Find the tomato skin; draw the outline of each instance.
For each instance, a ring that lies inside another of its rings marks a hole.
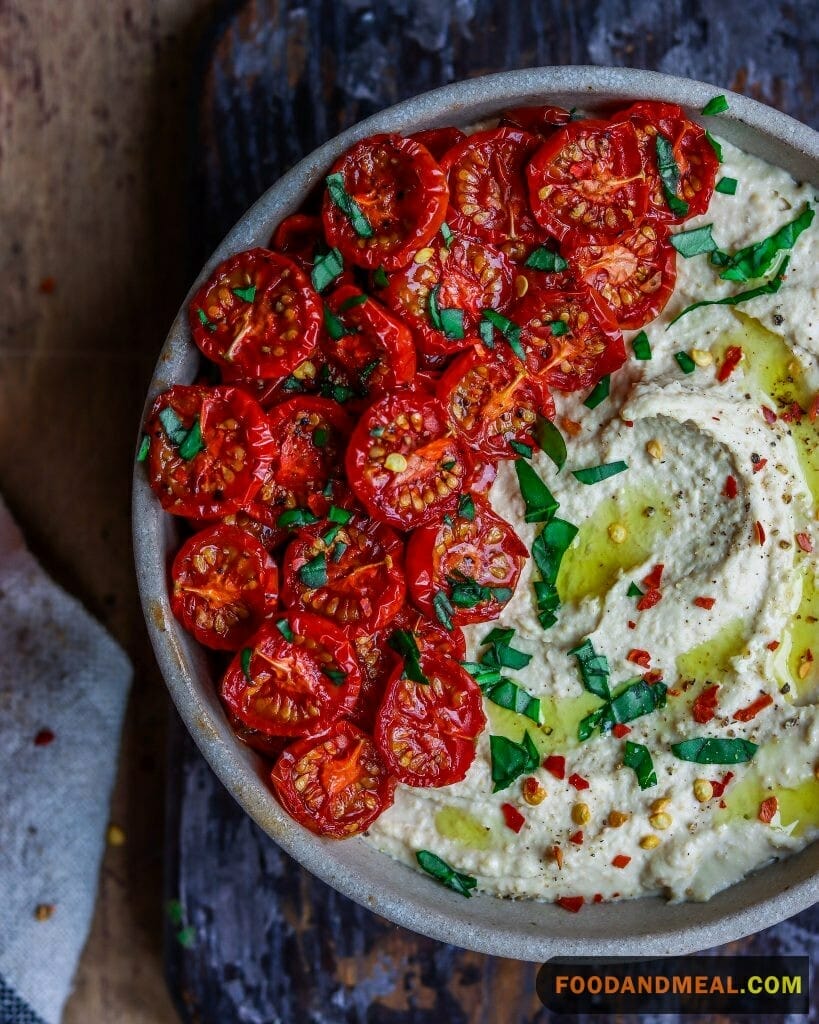
[[[440,591],[447,595],[453,607],[450,619],[459,626],[496,619],[511,595],[499,600],[491,594],[469,607],[459,606],[453,598],[453,586],[449,580],[470,580],[493,591],[497,588],[514,592],[529,552],[510,524],[495,513],[485,498],[473,496],[474,516],[471,520],[459,515],[452,516],[452,526],[443,521],[429,524],[414,531],[409,540],[406,553],[407,576],[412,602],[429,617],[436,617],[434,598]]]
[[[292,611],[263,624],[246,644],[251,650],[247,677],[242,666],[242,653],[237,653],[226,670],[221,683],[221,697],[230,712],[250,728],[269,736],[294,736],[314,735],[326,729],[336,720],[350,713],[355,706],[361,686],[361,669],[352,646],[342,630],[334,623],[320,616],[300,611]],[[335,683],[326,673],[328,667],[342,674],[344,680]],[[283,634],[277,623],[282,623],[293,633],[293,641]]]
[[[329,546],[323,539],[332,524],[325,522],[300,530],[285,552],[282,598],[286,605],[324,615],[349,631],[371,633],[385,627],[395,616],[405,601],[406,587],[403,568],[404,544],[390,527],[362,516],[354,516],[347,524],[341,525]],[[319,587],[308,587],[301,578],[300,570],[316,556],[325,556],[327,583]]]
[[[408,267],[390,275],[388,285],[381,294],[384,302],[395,312],[411,324],[419,350],[426,359],[448,358],[457,351],[468,348],[475,343],[483,310],[489,308],[499,310],[507,306],[512,297],[513,263],[500,249],[461,234],[456,234],[448,247],[438,235],[428,247],[419,251]],[[436,287],[438,310],[455,309],[462,311],[463,338],[448,337],[431,324],[430,297]]]
[[[279,756],[271,772],[270,779],[275,795],[288,814],[301,824],[318,835],[335,839],[345,839],[365,831],[393,801],[395,781],[389,774],[373,741],[354,725],[342,719],[321,736],[300,740],[287,747]]]
[[[330,174],[341,174],[346,193],[356,202],[373,230],[373,237],[363,238],[356,233],[349,218],[335,203],[327,190],[323,198],[322,215],[326,236],[330,245],[338,248],[350,263],[371,270],[381,267],[389,271],[405,266],[418,248],[426,245],[440,228],[446,213],[448,190],[442,170],[425,147],[412,139],[393,134],[381,134],[359,141],[338,160]]]
[[[509,126],[524,130],[530,133],[547,137],[553,133],[556,129],[569,123],[571,119],[571,112],[561,107],[545,105],[519,107],[508,109],[502,113],[499,124],[502,127]]]
[[[318,247],[324,245],[323,226],[320,217],[297,213],[285,218],[275,230],[271,238],[269,248],[283,254],[294,261],[304,272],[309,273],[313,266],[315,253]]]
[[[527,175],[532,212],[539,225],[561,241],[572,231],[596,239],[609,239],[638,224],[647,207],[647,190],[635,129],[629,121],[613,123],[597,120],[576,121],[559,130],[538,149],[527,166]]]
[[[251,378],[278,379],[286,376],[315,350],[322,324],[322,311],[320,301],[307,277],[297,264],[285,256],[261,247],[233,255],[218,266],[192,299],[189,309],[189,320],[194,342],[208,359],[242,377]],[[235,289],[256,288],[251,301],[236,295]]]
[[[482,459],[493,461],[512,457],[511,440],[526,441],[539,413],[551,419],[554,415],[554,403],[546,386],[529,374],[526,368],[511,351],[507,353],[474,351],[463,354],[453,361],[440,379],[437,392],[447,412],[450,424],[464,439],[465,445]]]
[[[578,278],[600,295],[620,329],[638,329],[658,316],[672,295],[676,278],[676,252],[668,240],[668,229],[658,223],[645,220],[633,230],[608,243],[594,242],[571,234],[564,243],[563,251]]]
[[[643,100],[617,115],[616,121],[629,121],[635,128],[648,188],[648,201],[647,216],[663,223],[680,223],[692,217],[707,212],[720,164],[702,126],[687,118],[682,108],[674,104]],[[680,185],[677,191],[678,197],[688,203],[689,209],[685,215],[675,215],[669,207],[657,167],[656,138],[658,131],[671,143],[680,173]]]
[[[426,147],[436,161],[440,163],[446,152],[466,138],[465,133],[456,127],[450,126],[423,130],[412,134],[410,138]]]
[[[330,400],[313,396],[296,396],[274,407],[268,414],[269,430],[276,442],[276,450],[260,488],[254,498],[246,507],[249,514],[263,524],[275,527],[282,512],[297,507],[308,507],[315,515],[323,515],[333,500],[321,493],[340,473],[341,456],[351,431],[351,421],[340,405]],[[316,437],[324,443],[317,444]]]
[[[240,741],[269,760],[275,760],[287,745],[290,740],[286,737],[269,736],[259,731],[246,726],[239,718],[232,714],[228,714],[230,725],[235,734]]]
[[[421,655],[420,667],[431,683],[424,684],[405,678],[402,664],[396,666],[388,682],[376,719],[374,739],[388,769],[398,781],[414,787],[441,787],[463,780],[474,759],[476,739],[486,724],[480,688],[460,665],[451,659]]]
[[[217,650],[237,650],[276,609],[278,597],[278,568],[260,542],[245,530],[220,523],[201,531],[188,539],[177,552],[172,565],[170,596],[173,613],[202,645]]]
[[[227,386],[174,385],[155,399],[145,429],[150,441],[147,462],[149,481],[164,510],[174,515],[211,520],[236,511],[252,498],[259,489],[273,458],[275,446],[265,415],[256,402],[239,389]],[[198,419],[205,447],[190,459],[184,459],[165,431],[159,416],[166,408],[171,408],[188,431]]]
[[[509,126],[474,133],[448,151],[442,161],[450,189],[450,205],[447,219],[451,229],[496,245],[512,242],[530,243],[542,238],[543,234],[532,215],[529,205],[524,166],[542,140],[537,136]]]
[[[353,430],[346,456],[347,478],[357,498],[374,518],[403,530],[408,530],[438,517],[455,504],[467,472],[465,457],[460,443],[449,430],[443,408],[434,396],[419,388],[394,390],[368,408]],[[405,468],[389,469],[385,462],[396,457]]]

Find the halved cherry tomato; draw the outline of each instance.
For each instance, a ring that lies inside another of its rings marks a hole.
[[[501,127],[509,126],[521,129],[531,133],[546,136],[552,134],[556,129],[565,125],[571,120],[571,112],[561,107],[545,105],[538,105],[513,108],[505,110],[502,114],[499,123]]]
[[[184,543],[175,556],[171,571],[171,606],[175,615],[201,644],[216,650],[238,650],[275,609],[278,597],[278,568],[260,542],[249,533],[235,526],[227,526],[220,523],[195,534]]]
[[[256,494],[272,462],[275,446],[266,417],[258,404],[241,390],[227,386],[212,387],[176,385],[157,396],[145,428],[149,439],[148,468],[150,484],[165,510],[173,514],[198,519],[215,519],[237,510]]]
[[[270,778],[276,796],[286,811],[298,822],[320,836],[337,839],[344,839],[364,832],[393,801],[395,781],[389,774],[377,749],[371,738],[349,722],[339,721],[323,736],[298,741],[285,749],[275,763]]]
[[[290,607],[299,607],[324,615],[348,629],[371,633],[384,627],[398,612],[405,600],[406,590],[403,567],[404,546],[397,534],[389,527],[365,517],[353,515],[344,525],[325,522],[303,529],[287,548],[284,564],[283,601]]]
[[[571,234],[563,246],[563,252],[578,277],[601,296],[621,329],[638,329],[658,316],[672,294],[676,278],[676,253],[668,240],[668,230],[661,224],[646,220],[634,229],[609,242],[595,242]]]
[[[398,385],[411,383],[416,373],[416,354],[412,336],[408,327],[385,309],[380,303],[366,295],[353,285],[342,285],[331,293],[326,301],[333,318],[328,318],[323,347],[328,362],[339,369],[339,380],[347,379],[351,387],[371,401]]]
[[[513,264],[505,254],[496,248],[461,234],[456,234],[448,247],[439,234],[430,245],[419,251],[407,269],[390,274],[388,287],[380,294],[385,303],[413,327],[419,349],[426,357],[446,357],[473,344],[483,310],[489,308],[497,310],[504,308],[512,297]],[[451,325],[447,319],[451,310],[457,311],[455,324]]]
[[[552,418],[554,414],[554,404],[547,387],[529,374],[526,368],[511,351],[501,354],[497,350],[493,352],[475,351],[464,353],[451,363],[439,382],[437,393],[443,403],[453,428],[462,435],[469,450],[478,453],[482,459],[497,460],[512,457],[511,440],[525,442],[539,414]]]
[[[324,196],[322,214],[326,234],[329,244],[338,248],[351,263],[369,269],[383,268],[393,270],[406,265],[416,250],[429,242],[438,230],[445,217],[448,192],[444,173],[426,148],[414,140],[393,134],[381,134],[358,142],[334,165],[328,180],[343,189],[343,196],[357,205],[359,217],[353,217],[338,204],[339,193],[328,186]]]
[[[444,127],[424,130],[414,133],[410,137],[427,148],[435,160],[440,162],[447,151],[465,139],[465,133],[456,127],[446,126]]]
[[[384,632],[386,640],[398,629],[413,633],[421,654],[435,655],[460,661],[466,658],[466,639],[461,629],[454,625],[450,631],[436,619],[430,618],[408,603],[396,616]]]
[[[438,615],[438,595],[445,595],[452,609],[449,615],[453,624],[462,625],[496,619],[512,596],[529,553],[511,525],[495,513],[485,498],[473,496],[471,515],[453,514],[449,523],[441,521],[421,527],[412,533],[406,551],[408,584],[413,602],[430,617]]]
[[[364,414],[353,431],[346,456],[347,477],[354,493],[374,518],[407,531],[438,517],[454,505],[467,473],[466,461],[460,442],[452,435],[440,402],[434,396],[418,388],[395,390],[373,404]]]
[[[206,357],[222,367],[230,367],[237,373],[249,378],[275,379],[284,377],[312,353],[317,344],[322,323],[322,312],[319,299],[303,271],[289,258],[265,249],[258,248],[237,254],[220,264],[191,300],[189,318],[194,341]]]
[[[636,133],[631,122],[612,123],[598,120],[576,121],[559,130],[536,151],[527,168],[531,208],[539,225],[560,240],[573,230],[587,237],[609,239],[637,225],[646,211],[647,190]]]
[[[232,729],[240,741],[268,759],[275,760],[290,741],[288,737],[271,736],[247,726],[236,716],[229,713],[228,718]]]
[[[713,192],[719,161],[702,127],[686,117],[683,110],[675,104],[645,101],[634,104],[616,117],[620,121],[628,121],[634,125],[648,186],[648,215],[653,219],[668,223],[677,223],[706,211]],[[659,132],[670,143],[679,174],[679,182],[676,192],[677,197],[689,205],[686,215],[674,214],[669,207],[658,169],[656,137]]]
[[[355,705],[361,685],[361,670],[349,640],[336,624],[322,617],[304,612],[292,612],[265,623],[248,642],[249,655],[244,651],[237,654],[228,667],[221,684],[221,696],[229,711],[249,727],[273,736],[299,736],[315,734],[327,728],[337,719],[350,713]]]
[[[625,349],[622,335],[595,294],[581,285],[571,291],[530,290],[508,315],[520,329],[520,341],[527,358],[527,369],[554,388],[571,392],[588,386],[617,369],[625,362]]]
[[[530,210],[523,167],[542,140],[536,136],[514,128],[498,128],[474,133],[448,151],[442,161],[450,189],[450,210],[447,216],[451,230],[497,244],[515,242],[531,243],[543,236]]]
[[[253,501],[246,506],[250,515],[266,525],[275,526],[281,514],[291,508],[307,508],[317,515],[323,514],[331,503],[331,497],[322,493],[332,481],[341,475],[341,458],[351,427],[349,417],[338,404],[327,399],[310,396],[296,396],[274,407],[268,415],[269,430],[275,439],[276,451],[262,484]]]
[[[297,213],[285,218],[277,227],[270,241],[270,248],[287,256],[295,262],[307,273],[313,268],[316,250],[327,247],[324,241],[323,226],[321,217]]]
[[[423,654],[420,659],[421,670],[430,682],[421,684],[403,675],[403,663],[396,666],[388,683],[376,720],[374,739],[389,771],[401,782],[416,787],[439,787],[462,781],[475,758],[475,740],[486,725],[480,688],[456,661]]]

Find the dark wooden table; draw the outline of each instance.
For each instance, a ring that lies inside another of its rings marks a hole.
[[[625,2],[501,2],[497,0],[312,0],[255,0],[225,14],[202,45],[192,159],[190,272],[194,271],[233,221],[287,167],[340,129],[399,99],[452,80],[507,68],[550,64],[591,63],[647,67],[700,78],[753,95],[811,123],[818,121],[813,99],[819,9],[816,4],[680,3]],[[303,871],[241,813],[177,724],[173,730],[169,780],[167,898],[181,902],[183,920],[166,923],[166,964],[173,995],[186,1020],[211,1024],[239,1021],[291,1024],[431,1024],[441,1022],[543,1022],[549,1018],[534,994],[535,967],[461,951],[398,929],[335,893]],[[819,946],[819,913],[811,912],[734,946],[746,952],[802,952]]]

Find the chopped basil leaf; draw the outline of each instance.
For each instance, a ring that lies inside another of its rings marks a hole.
[[[695,371],[696,365],[691,357],[685,351],[680,351],[674,354],[674,358],[684,373],[689,374]]]
[[[372,428],[369,432],[370,436],[374,437],[379,438],[383,436],[385,432],[385,426],[377,426]]]
[[[384,288],[388,286],[389,282],[384,266],[380,266],[373,272],[373,282],[377,288]]]
[[[522,497],[525,505],[525,522],[529,523],[544,522],[552,518],[559,506],[558,502],[529,463],[519,458],[514,464]]]
[[[178,445],[182,443],[187,435],[187,430],[176,412],[170,405],[159,411],[158,418],[169,440],[174,444]]]
[[[533,437],[540,448],[551,460],[559,472],[565,463],[567,456],[567,450],[564,438],[555,424],[550,420],[543,416],[538,415],[533,430]]]
[[[485,684],[481,686],[482,691],[488,700],[503,708],[524,716],[539,725],[542,717],[540,700],[532,696],[510,679],[502,678],[490,684]]]
[[[628,469],[628,465],[623,460],[610,463],[578,470],[572,471],[572,475],[580,482],[587,485],[591,485],[603,481]]]
[[[640,597],[644,596],[644,591],[632,580],[627,591],[627,597]]]
[[[148,435],[143,435],[136,458],[136,462],[144,462],[147,458],[150,447],[150,439]]]
[[[326,179],[327,188],[332,201],[348,218],[356,234],[363,238],[371,238],[374,234],[373,228],[354,199],[346,191],[342,174],[336,173],[329,175]]]
[[[181,457],[187,461],[191,460],[206,447],[202,437],[200,420],[198,416],[182,441],[179,446],[179,453]]]
[[[475,507],[473,497],[469,494],[464,494],[459,498],[458,505],[458,513],[461,517],[471,521],[475,519]]]
[[[516,649],[507,643],[493,644],[482,660],[482,664],[489,666],[497,666],[516,670],[524,668],[530,663],[532,656]]]
[[[721,145],[706,129],[706,138],[713,150],[720,164],[723,160],[723,154]]]
[[[342,253],[336,248],[331,248],[328,252],[317,255],[314,264],[311,274],[311,278],[313,286],[317,292],[321,292],[332,283],[343,273],[344,267]]]
[[[686,259],[705,253],[710,253],[716,251],[718,247],[712,235],[713,224],[708,224],[698,228],[674,233],[670,235],[670,241],[673,247]]]
[[[250,663],[253,652],[252,648],[246,647],[241,651],[240,658],[240,663],[244,676],[248,682],[252,682],[252,678],[250,672]]]
[[[349,546],[345,543],[341,541],[334,544],[331,560],[334,563],[338,563]]]
[[[319,386],[319,394],[323,397],[330,398],[341,404],[355,397],[356,393],[353,389],[334,380],[328,366],[324,365],[321,369],[317,378]]]
[[[569,332],[569,324],[562,320],[558,320],[550,322],[550,329],[553,336],[563,336]]]
[[[438,856],[426,850],[418,850],[416,854],[416,860],[422,869],[444,885],[465,897],[471,897],[472,891],[477,885],[477,880],[473,877],[457,871]]]
[[[442,468],[447,471],[452,470],[457,464],[455,460],[448,460],[441,463]]]
[[[322,671],[335,685],[342,685],[346,679],[346,673],[336,669],[323,668]]]
[[[610,391],[610,375],[604,375],[596,385],[584,401],[584,405],[590,409],[594,409],[609,397]]]
[[[461,666],[472,676],[477,684],[482,688],[502,681],[503,677],[499,668],[486,665],[480,662],[461,662]]]
[[[464,339],[463,311],[459,309],[440,309],[438,301],[440,290],[440,283],[430,290],[428,301],[428,310],[431,324],[437,330],[443,333],[445,337],[456,340]]]
[[[281,619],[276,622],[276,626],[281,634],[288,642],[292,642],[294,638],[293,632],[289,624],[286,619]]]
[[[743,763],[751,760],[758,749],[758,744],[742,739],[728,739],[705,737],[686,739],[671,746],[672,753],[681,760],[703,764],[730,764]]]
[[[530,446],[511,438],[509,442],[511,448],[519,455],[523,458],[527,459],[531,459],[533,455],[533,448]]]
[[[312,441],[315,447],[321,448],[327,445],[329,438],[329,431],[324,427],[317,427],[313,432],[312,437]]]
[[[349,334],[354,332],[348,329],[344,324],[331,310],[325,302],[324,307],[324,324],[328,334],[332,340],[337,341]]]
[[[361,293],[363,294],[353,295],[343,301],[339,307],[339,311],[343,312],[364,304],[368,301],[368,295]]]
[[[282,385],[283,390],[288,393],[297,393],[304,390],[302,383],[295,377],[291,374],[283,380]]]
[[[245,288],[233,288],[231,292],[244,302],[253,303],[256,295],[256,285],[252,285]]]
[[[451,246],[453,241],[453,233],[450,227],[446,221],[441,224],[440,232],[444,240],[444,244],[448,250]]]
[[[338,534],[341,529],[341,524],[336,523],[322,535],[322,540],[326,547],[330,547],[335,541]]]
[[[578,739],[582,741],[587,740],[597,727],[603,733],[609,731],[617,724],[627,723],[665,706],[667,689],[662,683],[650,685],[641,678],[630,684],[623,690],[598,709],[580,721],[578,728]]]
[[[536,606],[538,621],[544,630],[549,628],[557,622],[557,610],[560,605],[560,599],[555,585],[546,583],[542,581],[535,581],[533,585],[536,601]]]
[[[655,143],[658,169],[666,201],[672,213],[678,216],[686,216],[689,209],[689,204],[677,196],[680,178],[680,173],[670,141],[658,132],[655,138]]]
[[[566,269],[568,265],[566,260],[557,253],[545,247],[540,247],[533,250],[526,260],[524,265],[533,269],[548,272],[561,272]]]
[[[359,372],[359,378],[362,383],[366,383],[381,363],[380,358],[375,358],[363,366]]]
[[[712,116],[726,111],[729,109],[727,100],[724,95],[719,95],[714,97],[702,108],[701,113],[706,116]]]
[[[543,629],[548,629],[557,621],[556,612],[560,604],[556,586],[556,581],[563,556],[578,532],[578,528],[569,522],[553,517],[545,525],[532,544],[532,555],[542,579],[534,582],[534,588],[539,621]]]
[[[452,615],[454,610],[445,592],[437,591],[433,598],[433,605],[436,616],[445,628],[451,631],[453,628]]]
[[[521,328],[512,321],[495,310],[491,309],[483,309],[483,319],[488,322],[502,334],[515,354],[521,361],[525,361],[525,354],[520,342]]]
[[[797,217],[784,225],[768,237],[756,243],[739,250],[730,256],[721,275],[721,279],[742,282],[759,279],[769,272],[779,252],[792,249],[799,237],[813,223],[815,212],[808,204],[804,211]]]
[[[520,744],[504,736],[490,735],[491,774],[494,785],[493,792],[497,792],[506,788],[523,774],[530,773],[538,768],[540,760],[537,749],[527,729]]]
[[[652,359],[652,353],[649,340],[645,331],[640,331],[639,334],[632,339],[632,348],[636,359],[644,361]]]
[[[277,525],[282,528],[299,527],[313,524],[318,521],[317,517],[307,508],[297,507],[298,508],[289,509],[280,514],[277,520]]]
[[[311,589],[315,589],[326,585],[327,581],[327,569],[326,556],[322,553],[320,553],[300,567],[298,574],[305,586]]]
[[[646,746],[626,740],[623,758],[624,765],[633,769],[636,775],[639,786],[643,790],[653,787],[657,784],[657,778],[650,752]]]
[[[495,600],[500,603],[504,603],[510,599],[513,593],[511,589],[504,587],[491,587],[480,584],[475,580],[461,575],[457,577],[446,577],[448,584],[451,588],[449,598],[452,605],[461,608],[473,608],[482,603]]]
[[[491,350],[495,349],[494,336],[494,326],[489,320],[483,319],[479,322],[478,329],[479,337],[484,346]]]
[[[610,691],[608,681],[610,673],[609,663],[605,655],[597,654],[590,638],[586,637],[581,644],[569,651],[568,654],[576,657],[583,681],[585,689],[605,700],[610,700]]]
[[[411,631],[396,629],[387,643],[403,658],[403,673],[407,678],[420,684],[429,685],[429,680],[422,670],[420,660],[420,653],[415,636]]]
[[[493,645],[497,643],[507,644],[514,636],[516,630],[512,627],[493,627],[491,631],[481,640],[481,645]]]
[[[348,523],[352,518],[353,514],[352,512],[334,505],[331,505],[327,515],[329,521],[343,525]]]
[[[736,194],[738,183],[737,179],[729,177],[722,177],[715,187],[715,191],[722,194],[733,196]]]
[[[204,327],[211,332],[213,332],[217,329],[217,325],[209,320],[204,310],[200,308],[197,308],[197,315],[200,322]]]
[[[729,305],[733,306],[764,294],[773,294],[779,291],[785,275],[790,258],[788,254],[783,260],[775,276],[765,283],[755,288],[717,300],[702,300],[688,306],[671,321],[665,330],[667,330],[681,318],[692,311],[705,306],[716,305]]]

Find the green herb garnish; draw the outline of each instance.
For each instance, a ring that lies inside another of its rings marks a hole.
[[[531,446],[511,438],[509,442],[511,448],[521,457],[527,459],[532,459],[534,451]]]
[[[659,131],[655,137],[655,142],[658,170],[666,201],[673,214],[682,217],[687,215],[689,208],[689,204],[677,196],[680,179],[680,171],[675,159],[672,144]]]
[[[539,621],[543,629],[549,629],[557,620],[556,613],[560,603],[556,585],[558,573],[563,556],[577,534],[578,528],[569,522],[553,517],[545,525],[532,544],[532,555],[542,580],[534,582],[534,588]]]
[[[715,191],[722,194],[733,196],[736,194],[738,183],[737,179],[729,177],[722,177],[715,187]]]
[[[420,653],[415,636],[411,631],[396,629],[388,641],[390,647],[398,653],[403,659],[403,672],[407,678],[420,684],[429,685],[429,680],[421,668]]]
[[[460,496],[458,503],[458,515],[463,518],[473,522],[475,516],[475,507],[473,497],[469,494],[464,494]]]
[[[214,332],[217,328],[216,324],[209,320],[205,312],[202,308],[197,308],[197,315],[200,322],[205,328],[211,332]]]
[[[472,891],[477,885],[477,880],[473,877],[457,871],[442,859],[430,851],[420,849],[416,854],[416,860],[422,869],[444,885],[465,897],[471,897]]]
[[[357,203],[346,191],[343,177],[341,173],[330,174],[326,179],[327,188],[332,201],[348,218],[356,234],[363,238],[372,238],[375,232],[366,217]]]
[[[550,322],[550,331],[553,336],[562,336],[569,333],[569,328],[568,323],[562,320],[558,320]]]
[[[440,231],[446,248],[450,249],[454,238],[452,230],[446,221],[444,221],[441,226]]]
[[[705,306],[716,305],[735,305],[765,294],[773,294],[779,291],[784,279],[790,258],[788,254],[783,260],[775,276],[764,284],[749,290],[717,300],[702,300],[688,306],[671,321],[665,330],[667,330],[681,318],[692,311]],[[691,372],[689,369],[684,372]]]
[[[373,282],[377,288],[385,288],[390,284],[384,267],[380,266],[373,272]]]
[[[640,331],[632,340],[632,348],[636,359],[642,361],[651,360],[652,354],[650,343],[647,335],[645,331]]]
[[[815,211],[808,205],[800,215],[780,228],[767,238],[737,251],[729,257],[724,269],[720,275],[721,279],[742,282],[759,279],[769,272],[779,252],[792,249],[799,237],[813,223]]]
[[[623,758],[624,765],[633,769],[636,775],[639,786],[643,790],[653,787],[657,784],[657,778],[650,752],[646,746],[626,740]]]
[[[452,605],[461,608],[473,608],[482,603],[490,601],[505,603],[511,598],[513,592],[510,588],[502,587],[491,587],[480,584],[474,579],[459,574],[459,577],[451,576],[445,577],[450,588],[449,599]]]
[[[150,438],[146,433],[142,438],[136,458],[136,462],[144,462],[147,458],[150,447]]]
[[[437,591],[433,598],[433,607],[437,618],[448,631],[453,629],[452,615],[454,610],[445,591]]]
[[[368,295],[361,293],[363,294],[353,295],[344,300],[339,306],[339,311],[344,312],[352,308],[365,304],[368,300]]]
[[[280,514],[277,520],[277,526],[284,528],[300,527],[310,525],[318,521],[318,519],[308,508],[298,507],[297,508],[289,509]]]
[[[695,371],[696,365],[693,359],[684,351],[680,351],[675,353],[674,357],[680,368],[685,374],[689,374]]]
[[[445,337],[455,340],[461,340],[465,337],[464,330],[464,315],[463,310],[452,308],[441,309],[439,305],[440,283],[431,289],[428,299],[428,309],[431,325],[437,330],[443,333]]]
[[[631,581],[627,591],[627,597],[640,597],[644,596],[644,592],[640,588],[634,581]]]
[[[497,792],[506,788],[523,774],[530,773],[538,768],[540,760],[537,749],[527,729],[520,744],[504,736],[490,735],[491,774],[494,785],[493,792]]]
[[[326,446],[330,436],[327,428],[323,427],[316,427],[312,435],[312,441],[315,447],[322,448]]]
[[[548,272],[561,272],[566,269],[568,265],[566,260],[557,253],[545,247],[538,247],[532,251],[526,260],[524,265],[533,269]]]
[[[491,309],[483,309],[483,320],[488,322],[502,334],[515,354],[521,361],[525,361],[525,354],[520,342],[521,328],[512,321],[495,310]]]
[[[583,742],[590,737],[597,727],[601,733],[609,732],[614,725],[627,723],[665,706],[667,690],[666,686],[661,683],[650,685],[642,679],[638,679],[628,685],[601,707],[582,719],[578,726],[578,739]]]
[[[706,130],[705,134],[707,140],[711,146],[719,162],[722,163],[723,159],[723,154],[721,144],[712,136],[710,132]]]
[[[595,386],[584,401],[584,405],[590,409],[594,409],[609,397],[610,391],[610,375],[605,375]]]
[[[276,627],[284,638],[289,642],[293,642],[294,634],[289,624],[286,619],[281,619],[276,621]]]
[[[576,657],[585,689],[604,700],[610,700],[610,692],[608,680],[610,675],[609,663],[605,655],[597,654],[590,638],[586,637],[581,644],[570,650],[567,654]]]
[[[250,663],[253,652],[252,647],[246,647],[242,649],[240,656],[240,663],[243,674],[248,682],[252,682],[252,678],[250,672]]]
[[[718,247],[712,235],[713,224],[708,224],[701,227],[685,231],[677,232],[670,235],[670,241],[674,248],[685,258],[690,258],[705,253],[711,253],[717,251]]]
[[[328,252],[317,255],[311,273],[311,278],[313,286],[317,292],[321,292],[331,284],[343,273],[344,267],[342,253],[336,248],[331,248]]]
[[[592,485],[603,481],[628,469],[627,463],[623,461],[617,461],[610,463],[578,470],[572,471],[572,475],[580,482],[586,485]]]
[[[758,748],[758,744],[742,739],[728,739],[705,737],[688,739],[671,745],[672,753],[680,759],[701,764],[732,764],[748,762],[752,759]]]
[[[536,420],[532,433],[535,441],[543,452],[549,457],[559,471],[566,462],[567,452],[565,441],[558,428],[551,420],[539,415]]]
[[[254,302],[257,289],[255,285],[251,285],[245,288],[233,288],[232,293],[241,300],[248,303],[252,303]]]
[[[702,115],[707,116],[713,116],[725,112],[730,108],[724,95],[719,95],[712,98],[701,110]]]
[[[514,464],[521,493],[525,506],[525,521],[529,523],[545,522],[552,518],[559,506],[558,502],[536,472],[529,463],[522,459],[517,459]]]
[[[476,679],[487,699],[498,706],[524,716],[539,725],[542,717],[540,700],[534,697],[510,679],[502,677],[494,682],[481,685],[480,681]]]
[[[320,553],[300,567],[298,571],[299,577],[306,587],[310,589],[315,589],[327,585],[327,565],[325,553]]]

